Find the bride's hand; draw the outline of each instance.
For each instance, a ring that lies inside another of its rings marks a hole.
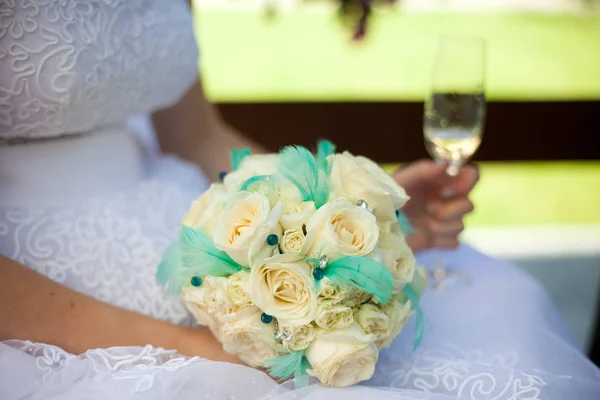
[[[245,365],[239,358],[224,351],[221,344],[212,334],[208,328],[200,327],[195,328],[186,328],[184,333],[179,337],[179,345],[177,349],[179,353],[190,356],[200,356],[215,361],[227,362],[236,364]]]
[[[471,165],[463,166],[456,177],[450,177],[445,172],[445,165],[441,165],[429,160],[422,160],[397,169],[393,174],[396,181],[404,188],[411,199],[402,209],[417,232],[408,237],[408,244],[414,252],[433,247],[446,248],[454,248],[458,246],[458,236],[464,230],[463,217],[473,210],[473,204],[468,196],[479,179],[478,167]]]

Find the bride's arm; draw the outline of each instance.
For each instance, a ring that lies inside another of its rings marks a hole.
[[[253,153],[260,153],[265,151],[260,145],[248,139],[227,124],[223,119],[214,105],[207,100],[204,94],[201,82],[199,80],[179,102],[170,108],[156,112],[152,116],[153,122],[162,151],[176,154],[183,158],[196,163],[215,181],[221,171],[227,171],[230,167],[230,151],[235,148],[250,147]]]
[[[55,282],[16,262],[0,255],[0,340],[15,339],[23,339],[56,345],[77,355],[91,348],[105,348],[113,346],[143,346],[148,344],[169,349],[177,349],[181,354],[198,355],[212,360],[237,362],[235,358],[226,354],[216,340],[206,328],[188,328],[174,325],[132,312],[115,307],[82,294]]]

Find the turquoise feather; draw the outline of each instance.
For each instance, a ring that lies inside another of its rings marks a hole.
[[[407,298],[411,301],[412,305],[415,310],[417,318],[415,332],[415,337],[413,343],[413,349],[416,350],[419,346],[422,340],[424,328],[423,329],[424,321],[424,317],[422,309],[419,303],[419,294],[410,283],[405,285],[403,291]]]
[[[157,272],[157,280],[164,285],[168,285],[169,289],[172,293],[180,292],[188,280],[195,276],[205,277],[206,276],[228,276],[242,270],[241,266],[231,259],[227,253],[217,249],[214,245],[210,237],[195,229],[183,225],[179,243],[170,247],[166,252],[160,265]]]
[[[180,269],[182,253],[180,243],[176,242],[168,247],[164,254],[160,264],[159,264],[156,275],[157,282],[163,286],[168,286],[172,293],[177,293],[184,285],[186,279],[180,275],[174,273]]]
[[[282,356],[266,360],[265,365],[267,368],[270,375],[282,381],[295,377],[297,378],[306,374],[306,370],[311,367],[304,355],[304,351],[296,351]]]
[[[327,161],[327,157],[334,154],[336,150],[336,146],[331,142],[327,140],[319,140],[317,147],[317,159],[318,167],[329,175],[331,169]]]
[[[278,170],[281,176],[289,181],[297,187],[301,194],[303,201],[313,201],[317,209],[326,203],[329,195],[328,180],[325,171],[319,169],[314,155],[307,149],[301,146],[287,146],[281,150]]]
[[[393,277],[384,265],[373,259],[365,257],[348,256],[329,263],[325,269],[325,276],[335,283],[339,284],[346,283],[370,294],[381,303],[384,304],[388,302],[392,296],[394,281]]]
[[[399,210],[396,211],[397,220],[399,224],[401,232],[406,236],[410,235],[408,234],[416,233],[416,231],[410,222],[406,215]]]
[[[264,182],[272,185],[274,190],[275,186],[275,183],[277,179],[277,177],[273,175],[259,175],[250,178],[244,182],[245,183],[241,186],[240,191],[253,191],[252,186],[256,183],[260,182]]]
[[[232,171],[236,171],[239,167],[243,159],[250,155],[251,153],[250,149],[248,148],[244,148],[242,149],[234,149],[232,152],[231,157],[232,167]]]

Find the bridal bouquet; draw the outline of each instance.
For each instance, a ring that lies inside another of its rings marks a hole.
[[[200,325],[208,326],[227,352],[235,354],[249,366],[266,369],[273,376],[283,380],[304,375],[314,376],[327,386],[347,386],[371,378],[381,349],[389,346],[414,310],[418,316],[415,344],[420,340],[422,325],[418,302],[425,285],[423,270],[415,266],[415,259],[404,238],[410,228],[400,209],[408,199],[406,193],[390,176],[371,160],[344,152],[336,154],[332,143],[321,141],[316,155],[301,146],[284,147],[278,154],[250,155],[248,151],[234,151],[231,171],[194,202],[182,222],[179,241],[168,249],[157,273],[158,280],[180,295]]]

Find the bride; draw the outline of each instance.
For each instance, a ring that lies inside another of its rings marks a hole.
[[[312,385],[296,389],[293,381],[279,385],[262,372],[250,369],[225,352],[207,329],[195,326],[184,306],[158,286],[153,278],[163,250],[175,239],[179,222],[190,204],[227,167],[230,149],[248,146],[257,153],[265,150],[225,124],[205,97],[197,75],[196,54],[189,5],[183,0],[2,0],[0,10],[0,399],[102,398],[188,399],[197,398],[231,399],[352,398],[422,398],[426,390],[435,398],[579,398],[599,398],[600,373],[576,348],[541,287],[513,267],[461,245],[447,260],[459,264],[472,277],[472,285],[423,296],[423,307],[430,324],[421,348],[413,353],[404,334],[381,357],[375,377],[365,385],[341,390]],[[455,180],[446,181],[443,167],[424,160],[398,170],[393,175],[412,198],[405,211],[418,232],[409,241],[423,265],[432,262],[427,247],[457,248],[463,216],[473,209],[467,196],[477,180],[476,168],[466,166]],[[157,152],[142,139],[144,132],[156,132]],[[151,114],[150,125],[134,124]]]

